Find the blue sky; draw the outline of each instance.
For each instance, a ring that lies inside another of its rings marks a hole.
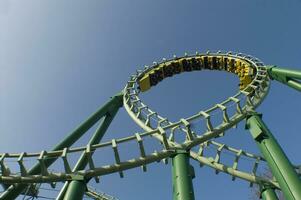
[[[203,52],[207,50],[230,50],[251,54],[261,59],[264,63],[299,69],[301,69],[300,55],[301,49],[301,18],[300,11],[301,1],[297,0],[282,1],[262,0],[247,1],[243,0],[217,1],[140,1],[136,0],[110,1],[106,0],[100,1],[57,0],[47,1],[30,0],[24,1],[0,0],[0,131],[1,137],[0,152],[31,152],[51,149],[56,143],[112,96],[123,88],[130,75],[140,68],[164,57],[169,58],[174,54],[181,55],[185,52],[192,53],[196,51]],[[173,120],[190,115],[236,93],[238,81],[236,77],[222,72],[203,72],[184,74],[166,80],[141,97],[150,107]],[[301,139],[299,127],[301,108],[301,94],[281,84],[273,82],[270,93],[258,110],[263,113],[264,119],[292,162],[300,165],[301,157],[296,153],[300,151],[299,144]],[[159,163],[149,165],[148,173],[144,173],[139,169],[127,171],[123,180],[116,174],[103,177],[101,184],[90,183],[100,190],[124,200],[137,199],[171,199],[171,167]],[[207,167],[201,168],[193,162],[196,172],[194,183],[196,199],[248,199],[250,192],[247,182],[239,181],[232,182],[230,176],[221,174],[216,176],[213,170]],[[122,108],[104,140],[129,135],[141,130],[127,115]],[[222,140],[236,147],[258,152],[243,123],[237,129],[232,131]],[[86,144],[87,136],[77,146]]]

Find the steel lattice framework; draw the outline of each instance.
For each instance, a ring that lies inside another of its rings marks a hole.
[[[106,194],[97,192],[86,185],[92,178],[98,183],[101,176],[114,173],[119,173],[120,177],[124,177],[124,171],[141,166],[143,171],[147,171],[147,164],[163,161],[167,163],[170,158],[173,170],[173,200],[193,200],[194,196],[192,180],[194,176],[194,169],[189,163],[190,158],[196,161],[202,166],[208,166],[214,169],[217,174],[221,172],[231,175],[233,180],[238,178],[260,186],[262,199],[278,199],[275,190],[282,190],[287,200],[301,200],[301,166],[291,164],[274,137],[262,120],[261,115],[255,111],[267,95],[272,80],[277,80],[301,92],[301,71],[284,69],[274,66],[266,66],[258,59],[252,56],[239,53],[217,51],[179,57],[174,56],[171,60],[164,59],[158,63],[154,62],[152,66],[143,68],[131,76],[122,92],[114,96],[51,150],[34,153],[0,153],[0,164],[1,172],[0,181],[5,189],[0,198],[6,200],[14,199],[21,195],[31,198],[37,198],[41,183],[49,183],[55,188],[55,182],[65,182],[56,199],[61,200],[83,199],[84,195],[96,199],[116,199]],[[201,110],[191,116],[172,122],[151,109],[140,99],[139,94],[146,91],[157,84],[165,78],[184,72],[198,70],[222,70],[237,74],[241,80],[239,92],[206,110]],[[227,130],[246,119],[246,127],[250,132],[262,155],[257,155],[218,142],[213,139],[226,135]],[[139,133],[105,142],[100,142],[114,117],[122,105],[129,115],[145,132]],[[107,165],[100,165],[95,162],[95,152],[101,152],[106,148],[110,148],[113,154],[115,162]],[[120,155],[120,145],[134,143],[140,155],[124,161]],[[71,147],[81,137],[97,123],[99,124],[88,144],[82,147]],[[269,178],[258,172],[259,166],[266,164],[270,167],[273,177]],[[151,152],[143,145],[150,140],[156,142],[159,147]],[[71,166],[69,157],[77,153],[82,153],[75,166]],[[221,158],[226,154],[230,154],[234,158],[231,165],[224,163]],[[62,162],[63,170],[51,171],[50,166],[58,162]],[[7,161],[15,160],[18,170],[14,172],[8,166]],[[36,160],[36,164],[29,168],[23,162],[27,159]],[[250,165],[248,170],[239,167],[244,160],[248,160]],[[210,156],[206,153],[209,149],[215,151],[215,156]],[[216,121],[216,117],[220,117],[220,121]]]

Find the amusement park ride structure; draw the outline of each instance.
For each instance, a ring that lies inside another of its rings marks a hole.
[[[83,199],[84,195],[96,199],[116,199],[103,193],[98,193],[87,187],[92,178],[98,183],[100,176],[116,173],[122,178],[126,170],[138,167],[142,167],[143,172],[147,170],[147,164],[155,162],[171,160],[173,183],[173,200],[195,200],[192,181],[194,177],[194,168],[189,164],[191,159],[199,162],[201,166],[208,166],[214,169],[217,174],[221,172],[231,175],[233,180],[238,178],[260,186],[262,198],[267,200],[278,199],[275,190],[281,190],[287,200],[301,200],[301,167],[291,163],[262,119],[262,115],[255,111],[267,95],[270,87],[271,80],[276,80],[297,90],[301,91],[301,71],[284,69],[274,66],[266,66],[258,59],[252,56],[240,53],[217,51],[219,52],[207,52],[203,54],[187,55],[180,57],[175,56],[169,60],[164,59],[159,63],[154,62],[150,67],[146,66],[131,76],[124,89],[113,97],[51,150],[34,153],[0,153],[0,166],[1,172],[0,181],[5,190],[1,195],[0,199],[7,200],[15,199],[20,195],[34,199],[38,197],[39,190],[42,183],[48,183],[55,187],[55,182],[65,182],[56,199],[72,200]],[[172,122],[152,110],[140,100],[139,94],[148,91],[164,79],[181,73],[202,70],[221,70],[236,74],[240,79],[239,92],[206,110],[197,111],[194,115]],[[251,134],[262,155],[257,155],[218,142],[214,139],[224,136],[228,130],[244,120],[246,121],[245,127]],[[133,135],[104,142],[100,141],[122,105],[129,115],[145,132],[132,134]],[[130,142],[135,142],[140,155],[128,160],[122,160],[120,145]],[[108,165],[96,165],[94,154],[99,153],[106,147],[110,147],[114,157],[114,162]],[[97,122],[99,125],[87,145],[82,147],[70,147],[77,141]],[[274,178],[267,178],[258,172],[258,167],[266,162]],[[160,147],[151,153],[144,144],[149,140],[156,141]],[[231,165],[223,163],[221,159],[224,153],[230,153],[235,156]],[[253,161],[249,171],[239,168],[243,158]],[[49,166],[61,161],[64,171],[50,171]],[[82,153],[76,164],[72,166],[68,157],[75,153]],[[29,169],[23,162],[25,158],[36,159],[36,164]],[[18,171],[13,171],[8,166],[7,161],[15,160]],[[205,151],[212,146],[215,150],[215,156],[208,156]],[[219,122],[215,117],[221,117]]]

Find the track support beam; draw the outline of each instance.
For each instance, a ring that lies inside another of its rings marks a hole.
[[[282,191],[284,195],[287,200],[301,200],[301,182],[296,172],[291,163],[270,131],[262,120],[262,115],[252,111],[247,118],[246,128],[251,132],[251,134],[260,150],[266,160],[273,175],[276,179],[279,184]]]
[[[276,80],[295,89],[299,91],[301,91],[301,71],[299,70],[294,70],[281,68],[274,66],[268,66],[268,73],[271,79]]]
[[[87,188],[85,180],[73,180],[75,181],[71,181],[68,185],[68,190],[66,191],[64,199],[77,200],[82,200],[84,196],[85,191],[86,193]]]
[[[113,106],[110,111],[109,109],[103,121],[99,126],[90,140],[88,144],[89,146],[99,143],[102,138],[113,120],[119,109],[123,104],[122,98],[122,94],[121,96],[118,96],[119,100],[113,104]],[[83,196],[86,190],[86,181],[89,181],[87,180],[73,180],[69,183],[66,183],[60,192],[59,197],[58,195],[57,200],[63,199],[65,200],[82,199]],[[88,156],[86,152],[83,152],[81,156],[75,166],[73,170],[73,171],[82,170],[85,168],[89,161]],[[72,195],[76,193],[76,196]],[[93,152],[90,153],[93,154]]]
[[[116,106],[116,108],[108,114],[99,128],[95,133],[91,139],[88,145],[93,145],[99,143],[104,134],[111,123],[118,110],[120,106]],[[81,183],[78,183],[78,179],[70,182],[66,189],[66,194],[64,198],[64,200],[73,200],[74,195],[70,194],[76,193],[77,195],[82,197],[84,194],[86,189],[86,185],[85,180],[81,181]],[[76,165],[73,171],[81,170],[85,168],[88,163],[88,159],[86,153],[85,155],[85,151],[81,156]],[[78,194],[81,192],[83,194]]]
[[[69,147],[73,144],[81,137],[96,123],[104,116],[108,113],[109,110],[116,107],[116,104],[120,104],[122,107],[122,98],[123,94],[119,93],[111,98],[107,103],[100,108],[94,113],[84,122],[79,126],[65,138],[58,144],[52,149],[52,151],[61,150],[65,148],[65,147]],[[1,200],[9,200],[16,199],[21,193],[21,192],[25,190],[28,185],[26,184],[16,184],[13,186],[11,186],[2,193],[0,197]],[[40,163],[37,163],[34,167],[29,170],[28,174],[31,175],[40,174],[41,172],[41,167]],[[44,160],[45,167],[49,168],[48,167],[55,162],[57,158],[52,158],[48,159]]]
[[[194,178],[194,173],[193,168],[189,163],[189,154],[188,152],[183,150],[179,151],[179,149],[176,155],[172,157],[172,166],[173,186],[173,200],[195,200],[194,195],[192,179]]]

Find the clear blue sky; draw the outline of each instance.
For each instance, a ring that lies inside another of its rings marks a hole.
[[[191,53],[218,49],[244,52],[260,58],[264,63],[301,69],[301,27],[301,17],[300,13],[301,1],[297,0],[281,1],[264,0],[196,1],[154,1],[124,0],[120,1],[98,0],[81,1],[75,0],[53,1],[26,0],[28,1],[0,0],[0,131],[1,137],[0,152],[30,152],[50,149],[69,132],[113,95],[121,90],[130,76],[135,70],[164,57],[169,58],[174,54],[183,55],[186,51]],[[184,74],[166,80],[141,97],[150,107],[173,120],[190,115],[232,95],[237,91],[237,77],[225,73],[203,72]],[[301,94],[278,83],[273,83],[269,95],[258,110],[264,113],[264,119],[293,163],[300,164],[300,132]],[[147,200],[156,199],[160,200],[171,199],[171,167],[160,163],[156,163],[149,166],[148,174],[139,169],[126,171],[124,180],[116,174],[103,177],[100,184],[91,183],[97,188],[123,200],[142,199]],[[213,170],[207,167],[200,168],[193,162],[196,172],[194,183],[196,199],[248,199],[250,192],[247,182],[239,181],[232,182],[230,176],[221,174],[216,176]],[[123,108],[110,128],[105,140],[115,137],[126,136],[141,130],[127,115]],[[223,140],[236,147],[246,149],[256,153],[257,150],[249,134],[242,123],[237,130],[232,130]],[[87,137],[76,146],[86,144]]]

